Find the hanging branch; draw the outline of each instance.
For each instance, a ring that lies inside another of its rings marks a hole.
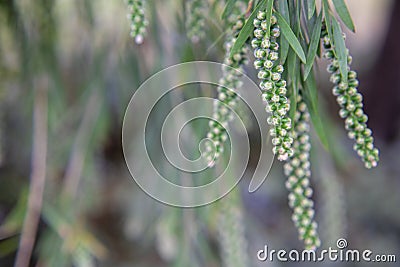
[[[45,185],[47,146],[47,127],[48,105],[48,97],[47,92],[49,84],[48,77],[42,76],[37,80],[37,84],[35,90],[35,95],[33,117],[33,140],[32,149],[30,186],[29,191],[26,216],[25,215],[21,236],[18,250],[16,258],[15,267],[22,267],[29,266],[31,256],[36,237],[37,230],[42,207],[43,195]]]

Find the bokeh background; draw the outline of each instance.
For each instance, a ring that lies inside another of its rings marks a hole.
[[[0,266],[13,266],[27,209],[29,186],[34,176],[44,174],[43,201],[30,266],[220,266],[224,255],[218,228],[220,213],[226,208],[240,211],[242,220],[224,222],[232,233],[232,243],[236,243],[237,255],[248,255],[251,266],[280,266],[279,262],[257,263],[256,252],[266,244],[275,249],[303,247],[291,221],[281,163],[275,162],[267,182],[254,194],[247,193],[248,179],[244,178],[235,197],[226,198],[224,203],[193,209],[180,209],[167,206],[155,201],[140,190],[131,178],[124,161],[121,144],[121,131],[124,112],[131,97],[140,84],[157,71],[174,64],[195,60],[223,61],[223,28],[219,18],[224,1],[210,1],[210,10],[206,15],[206,38],[194,44],[186,36],[185,21],[187,14],[183,0],[148,0],[146,13],[149,19],[148,35],[142,45],[138,46],[129,35],[126,4],[122,1],[96,0],[0,0]],[[351,0],[347,1],[356,26],[357,34],[347,33],[347,43],[354,60],[353,67],[358,70],[365,107],[382,157],[379,166],[372,170],[365,170],[353,151],[351,141],[347,139],[342,122],[337,115],[338,108],[330,92],[331,86],[324,61],[319,62],[317,72],[321,108],[324,124],[329,130],[336,149],[331,155],[323,149],[317,137],[313,138],[312,163],[312,178],[319,230],[324,247],[334,245],[338,238],[345,237],[352,248],[369,249],[377,253],[396,254],[399,262],[400,240],[400,73],[400,1]],[[250,77],[256,77],[251,67],[246,70]],[[399,263],[388,263],[383,266],[399,266]],[[235,237],[240,232],[246,238]],[[360,265],[353,262],[345,266]]]

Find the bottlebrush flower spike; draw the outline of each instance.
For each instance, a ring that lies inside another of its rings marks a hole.
[[[144,0],[128,0],[127,3],[129,12],[127,16],[131,23],[131,29],[130,33],[131,37],[133,37],[136,43],[139,44],[143,43],[144,38],[146,34],[146,27],[148,24],[148,22],[145,17],[144,4]]]
[[[205,37],[205,33],[204,29],[205,23],[205,18],[204,14],[206,13],[207,1],[203,0],[186,0],[186,23],[187,35],[193,43],[196,43]]]
[[[350,70],[348,73],[348,82],[343,81],[339,68],[339,62],[335,55],[332,47],[332,43],[330,39],[325,24],[322,31],[322,42],[325,50],[324,57],[330,61],[327,71],[332,74],[331,75],[330,81],[335,84],[333,90],[333,94],[337,97],[337,101],[341,108],[339,114],[345,121],[345,127],[348,132],[348,137],[355,141],[353,148],[364,163],[365,167],[368,168],[376,167],[379,160],[379,150],[374,145],[374,139],[372,136],[372,132],[367,126],[368,117],[363,110],[362,96],[357,90],[359,83],[356,72]],[[348,65],[350,65],[352,60],[351,56],[348,54]]]
[[[220,245],[222,262],[222,266],[227,267],[236,267],[251,266],[247,251],[248,249],[248,242],[245,233],[245,224],[243,207],[241,202],[239,190],[235,189],[226,197],[220,200],[220,208],[217,228],[218,232],[218,240]]]
[[[280,35],[280,30],[275,16],[271,16],[271,28],[267,29],[266,12],[260,11],[257,15],[253,22],[255,27],[254,34],[254,38],[251,43],[254,50],[254,55],[256,59],[254,62],[255,69],[258,70],[258,78],[261,80],[260,87],[263,92],[262,97],[268,104],[266,111],[271,114],[268,118],[267,123],[273,126],[270,132],[272,137],[273,149],[273,153],[278,155],[278,160],[282,161],[287,159],[294,154],[291,148],[293,140],[289,135],[291,127],[291,119],[286,115],[290,108],[289,102],[286,96],[286,81],[282,78],[283,66],[277,63],[279,56],[279,46],[277,39]],[[269,37],[267,34],[268,29],[269,31]]]
[[[213,167],[216,161],[223,152],[224,148],[224,144],[228,137],[226,130],[226,128],[233,117],[231,112],[228,107],[234,109],[237,105],[238,101],[238,97],[234,90],[242,86],[240,79],[244,71],[243,67],[248,61],[247,55],[248,49],[246,45],[237,53],[231,56],[230,55],[231,48],[235,42],[237,37],[245,22],[244,18],[236,14],[236,19],[234,22],[230,20],[231,30],[228,34],[228,38],[225,44],[225,55],[223,71],[223,77],[219,80],[219,85],[217,89],[218,93],[218,102],[214,102],[213,113],[213,119],[209,123],[210,131],[206,137],[213,142],[208,144],[207,142],[205,158],[207,160],[209,167]],[[240,6],[241,2],[237,2],[237,6],[233,13],[241,14]],[[215,148],[213,150],[213,144]]]
[[[294,152],[287,162],[284,166],[284,172],[287,177],[286,187],[289,191],[289,205],[293,210],[292,219],[299,233],[299,239],[304,241],[305,249],[314,250],[319,247],[321,243],[317,231],[317,224],[314,219],[314,212],[313,202],[311,198],[313,191],[310,186],[310,178],[311,174],[310,167],[309,151],[311,146],[309,132],[310,127],[309,122],[309,115],[306,104],[302,100],[301,96],[298,97],[297,109],[294,121],[294,126],[291,134],[294,140],[292,148]]]

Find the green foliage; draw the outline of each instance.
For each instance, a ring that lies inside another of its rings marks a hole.
[[[339,68],[344,82],[347,82],[348,66],[346,46],[344,42],[343,34],[340,27],[339,23],[337,22],[335,18],[332,18],[333,41],[333,43],[334,51],[339,62]]]
[[[222,13],[221,18],[225,20],[232,14],[235,8],[235,6],[237,2],[237,0],[229,0],[225,2],[227,3],[226,4]]]
[[[292,48],[297,55],[304,64],[306,63],[306,59],[305,54],[299,41],[289,25],[282,16],[278,13],[276,13],[277,19],[278,17],[278,22],[282,32],[285,38],[289,43]]]
[[[349,11],[344,1],[345,0],[333,0],[333,3],[338,14],[344,23],[351,31],[355,32],[355,27],[353,22]]]
[[[328,137],[327,139],[326,129],[321,121],[323,121],[320,115],[320,111],[319,107],[317,86],[315,79],[312,74],[303,82],[304,94],[304,100],[307,104],[311,119],[312,123],[313,123],[314,129],[318,136],[325,149],[329,150]]]
[[[307,10],[306,8],[307,12],[307,16],[308,20],[310,20],[314,14],[316,9],[316,4],[314,0],[303,0],[306,2]]]
[[[321,12],[317,19],[313,29],[312,30],[312,34],[310,40],[311,40],[309,46],[307,54],[307,62],[304,68],[304,70],[303,79],[306,80],[314,64],[315,57],[317,56],[317,51],[319,47],[322,23],[322,14]]]
[[[329,46],[324,56],[329,59],[334,89],[349,136],[355,143],[354,149],[368,168],[378,165],[379,152],[373,145],[372,131],[366,126],[367,118],[362,109],[362,96],[356,91],[358,83],[355,72],[349,69],[351,61],[340,22],[354,32],[355,27],[344,0],[332,0],[334,11],[327,0],[322,0],[321,10],[317,9],[315,0],[208,1],[204,0],[172,1],[128,0],[127,5],[120,1],[64,1],[62,5],[52,1],[2,1],[0,5],[0,102],[2,145],[0,154],[4,156],[1,165],[5,180],[1,193],[8,203],[1,203],[0,257],[12,258],[18,249],[21,231],[27,210],[28,191],[32,141],[32,116],[34,84],[39,75],[49,77],[49,85],[45,90],[49,100],[48,143],[45,190],[32,261],[39,266],[129,266],[133,264],[139,266],[193,266],[218,265],[222,255],[226,266],[249,266],[252,259],[247,254],[246,227],[250,220],[244,219],[245,211],[238,187],[214,206],[192,210],[181,210],[162,207],[133,185],[124,165],[120,145],[120,131],[124,110],[135,89],[147,78],[172,62],[203,60],[223,61],[233,69],[225,69],[218,92],[218,99],[236,108],[238,101],[235,91],[227,91],[225,86],[235,89],[241,86],[236,70],[253,74],[246,64],[254,59],[248,51],[253,46],[256,67],[263,98],[267,103],[274,152],[285,162],[290,205],[296,215],[293,220],[306,247],[314,250],[319,244],[311,201],[309,143],[310,133],[300,126],[303,119],[312,126],[321,143],[337,160],[336,143],[326,116],[317,82],[315,61],[321,56],[321,43]],[[215,119],[221,119],[225,125],[210,123],[220,132],[211,135],[212,141],[225,142],[222,126],[228,127],[229,115],[218,105],[215,109]],[[164,118],[162,114],[172,108],[176,97],[168,95],[149,129],[153,134]],[[202,138],[202,131],[208,131],[210,124],[203,123],[192,127],[193,137]],[[160,155],[156,142],[149,144],[149,154]],[[207,175],[198,175],[199,184],[217,170],[208,170]],[[196,90],[180,94],[182,100],[196,95]],[[175,172],[173,176],[180,182],[186,179]],[[202,88],[201,93],[210,95],[210,90]],[[220,245],[220,251],[214,251],[215,242]],[[159,171],[171,171],[162,166]]]
[[[289,7],[288,6],[287,0],[279,0],[277,4],[278,4],[277,10],[288,23],[290,23]],[[286,61],[289,51],[289,44],[287,40],[285,38],[281,37],[280,42],[280,55],[281,53],[280,60],[281,64],[284,64]]]
[[[264,70],[264,66],[268,65],[271,55],[277,52],[275,47],[279,47],[284,59],[280,60],[283,65],[288,82],[290,105],[288,121],[296,121],[295,117],[298,107],[297,100],[299,96],[301,82],[304,88],[304,99],[309,108],[314,127],[323,145],[333,153],[332,147],[324,128],[319,110],[317,89],[314,76],[311,72],[316,58],[318,54],[322,33],[332,40],[332,49],[327,57],[336,59],[337,68],[340,73],[340,82],[345,85],[348,83],[348,52],[340,25],[336,18],[331,12],[328,0],[322,0],[322,10],[317,17],[315,1],[307,0],[304,1],[288,1],[276,1],[277,7],[274,13],[278,21],[279,29],[282,34],[277,45],[270,46],[270,38],[273,34],[270,27],[274,20],[272,16],[273,3],[269,1],[261,1],[251,14],[247,22],[239,34],[239,38],[234,45],[231,53],[236,51],[244,45],[250,33],[250,20],[254,21],[254,35],[256,39],[252,40],[255,58],[255,68],[260,70],[257,77],[261,80],[260,87],[264,92],[266,100],[270,106],[267,110],[273,113],[270,119],[274,117],[274,111],[279,110],[275,105],[273,98],[275,89],[279,87],[275,85],[271,77],[275,74],[271,70],[274,62]],[[357,133],[351,138],[356,138],[358,144],[355,147],[368,168],[377,166],[378,153],[371,143],[370,130],[366,133]],[[342,20],[350,30],[354,31],[354,26],[348,10],[343,0],[334,1],[336,11]],[[276,144],[283,144],[288,145],[292,142],[279,141],[275,136],[279,136],[281,129],[271,119],[271,123],[274,127],[271,133],[273,137],[274,149],[277,149]],[[259,22],[260,6],[262,7],[264,21]],[[356,121],[364,118],[361,110],[354,120]],[[278,97],[286,100],[286,88],[285,93]],[[301,25],[303,20],[307,23],[303,28]],[[364,125],[359,127],[361,131],[367,127]],[[279,160],[284,159],[279,151]],[[300,18],[305,13],[304,20]],[[356,123],[352,121],[352,128]],[[364,147],[367,141],[368,148]],[[298,153],[295,147],[294,154]],[[310,247],[316,248],[319,244]],[[307,11],[302,13],[302,8]],[[300,225],[296,224],[300,231]],[[304,52],[307,51],[307,58]],[[291,191],[295,189],[290,187]]]
[[[258,4],[253,10],[243,27],[239,33],[238,37],[235,42],[231,50],[230,56],[231,54],[231,56],[239,51],[243,46],[246,42],[253,31],[254,30],[253,21],[256,16],[258,12],[258,11],[263,10],[267,7],[269,2],[272,2],[272,0],[261,0]]]

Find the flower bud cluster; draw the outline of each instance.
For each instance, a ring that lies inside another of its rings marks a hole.
[[[286,80],[283,79],[282,74],[284,70],[283,66],[277,63],[279,56],[279,46],[277,39],[280,35],[280,30],[275,16],[271,16],[271,27],[267,30],[266,12],[260,11],[257,15],[253,22],[255,27],[254,34],[254,38],[251,42],[254,52],[255,59],[254,64],[255,69],[258,70],[258,77],[260,80],[260,87],[263,92],[262,95],[264,101],[268,104],[266,110],[270,115],[268,118],[267,123],[272,126],[270,133],[272,137],[273,149],[274,154],[278,155],[278,160],[286,160],[293,155],[292,145],[293,139],[289,134],[291,127],[291,119],[286,115],[290,108],[289,100],[286,95],[287,91],[286,86]]]
[[[348,137],[355,141],[353,148],[362,160],[366,168],[376,167],[379,160],[379,150],[374,145],[374,139],[372,136],[372,132],[367,126],[368,116],[364,113],[363,108],[362,96],[357,90],[359,83],[356,72],[351,70],[348,71],[347,83],[344,81],[339,69],[339,62],[333,50],[331,41],[325,26],[322,30],[322,40],[325,51],[324,55],[330,62],[327,71],[331,74],[330,81],[335,84],[333,90],[333,94],[337,97],[337,101],[341,108],[339,114],[345,121],[345,127],[348,132]],[[351,56],[348,55],[348,65],[350,65],[352,60]]]
[[[245,226],[244,213],[240,197],[240,191],[236,190],[229,193],[231,194],[220,200],[219,215],[217,228],[218,232],[218,239],[221,250],[222,266],[228,267],[243,266],[250,266],[247,250],[248,250],[248,245],[245,234]]]
[[[145,17],[144,4],[144,0],[127,0],[127,3],[129,12],[127,18],[130,20],[131,24],[131,29],[130,33],[131,37],[133,37],[136,43],[139,44],[143,43],[144,37],[146,34],[146,27],[148,24],[148,22]]]
[[[233,120],[233,115],[230,109],[234,109],[238,103],[238,97],[235,91],[242,86],[242,82],[240,79],[244,71],[243,69],[243,65],[247,64],[247,46],[245,46],[237,53],[231,56],[230,53],[232,47],[236,40],[237,36],[245,22],[243,18],[238,18],[232,27],[232,32],[229,39],[225,42],[225,56],[223,70],[223,76],[219,81],[219,85],[217,89],[218,95],[218,101],[214,102],[213,113],[213,119],[209,123],[210,131],[207,135],[207,138],[213,142],[206,143],[206,148],[205,157],[210,167],[214,166],[217,159],[224,152],[224,143],[228,137],[226,130],[229,121]]]
[[[317,231],[317,224],[314,219],[314,204],[311,198],[313,191],[310,185],[310,178],[311,174],[310,165],[310,137],[309,132],[310,128],[309,121],[309,115],[306,104],[302,101],[301,96],[298,97],[297,109],[294,120],[294,126],[291,134],[294,140],[292,148],[294,152],[288,161],[284,164],[284,174],[288,177],[285,185],[290,192],[288,197],[289,201],[289,205],[293,210],[292,219],[299,233],[299,239],[304,241],[306,249],[315,250],[321,244]]]
[[[186,0],[186,23],[187,35],[193,43],[199,42],[205,35],[204,27],[205,25],[205,18],[207,1],[201,0]]]

